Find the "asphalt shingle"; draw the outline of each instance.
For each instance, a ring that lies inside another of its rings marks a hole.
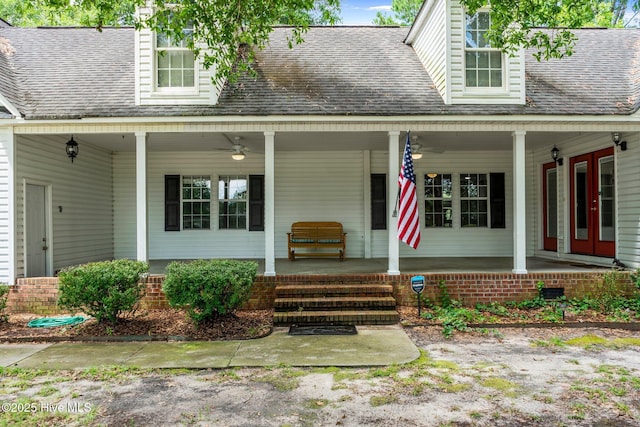
[[[362,115],[385,116],[416,115],[627,115],[638,111],[640,99],[640,72],[637,66],[640,54],[640,29],[595,29],[577,30],[578,42],[573,56],[564,59],[538,62],[528,53],[526,61],[527,105],[445,105],[412,48],[403,43],[408,29],[383,27],[314,27],[306,34],[304,43],[289,50],[284,27],[275,29],[269,45],[257,55],[256,76],[244,76],[235,84],[225,86],[216,106],[135,106],[134,30],[130,28],[107,28],[100,32],[90,28],[25,28],[7,27],[0,30],[0,92],[16,105],[27,119],[55,119],[89,117],[240,115]]]

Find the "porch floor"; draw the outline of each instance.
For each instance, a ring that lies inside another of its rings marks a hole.
[[[511,273],[513,266],[512,257],[424,257],[420,258],[400,258],[400,272],[404,274],[421,273]],[[342,263],[336,259],[314,258],[303,258],[292,261],[285,258],[276,260],[276,275],[305,274],[385,274],[389,268],[387,258],[374,258],[370,259],[356,258],[345,259]],[[536,257],[528,257],[526,265],[528,272],[575,272],[601,270],[607,270],[611,267],[609,259],[603,257],[601,265],[588,264],[575,261],[556,260]],[[174,260],[150,260],[150,274],[164,274],[166,265]],[[264,259],[257,259],[258,265],[258,274],[264,274]]]

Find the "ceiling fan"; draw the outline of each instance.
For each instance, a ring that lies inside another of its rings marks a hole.
[[[223,134],[227,140],[231,143],[231,155],[232,159],[237,160],[243,160],[245,157],[247,152],[250,151],[248,148],[239,142],[242,138],[239,136],[235,136],[233,141],[225,134]],[[228,151],[228,149],[217,149],[220,150]]]

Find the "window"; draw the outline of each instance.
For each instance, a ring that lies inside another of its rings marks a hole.
[[[452,227],[453,210],[452,205],[452,174],[443,174],[429,173],[424,176],[425,190],[425,227]]]
[[[499,88],[503,86],[502,59],[502,51],[492,48],[487,37],[487,32],[490,27],[490,17],[488,12],[479,12],[472,16],[467,15],[466,22],[465,65],[466,76],[465,83],[467,88]]]
[[[461,227],[487,227],[488,221],[488,189],[487,174],[474,174],[469,173],[465,174],[460,174],[460,195]]]
[[[183,229],[210,229],[210,211],[211,189],[211,180],[209,176],[183,176],[182,181],[182,209]]]
[[[247,180],[245,176],[220,176],[218,184],[219,220],[219,229],[246,229],[247,219]]]
[[[188,49],[186,40],[178,41],[168,34],[158,33],[156,36],[156,85],[158,89],[183,88],[191,88],[195,87],[195,63],[194,54]],[[191,36],[193,28],[185,28],[183,31],[187,38]]]

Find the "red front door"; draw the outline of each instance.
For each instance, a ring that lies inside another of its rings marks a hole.
[[[609,148],[571,158],[570,162],[571,230],[571,253],[611,257],[615,256],[615,192],[613,148]]]
[[[557,251],[558,214],[557,175],[557,170],[556,163],[554,162],[543,165],[543,249],[549,251]]]

